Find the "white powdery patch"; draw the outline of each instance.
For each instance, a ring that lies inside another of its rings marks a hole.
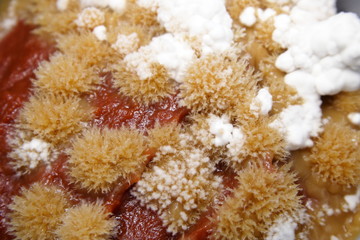
[[[78,27],[83,27],[92,29],[96,27],[105,23],[105,16],[104,12],[99,9],[95,7],[89,7],[84,9],[83,9],[76,20],[75,21]]]
[[[240,135],[241,129],[235,127],[231,124],[228,116],[224,115],[220,117],[214,115],[210,115],[210,116],[207,120],[207,121],[209,125],[209,132],[216,136],[213,140],[213,144],[216,146],[224,146],[228,144],[234,140],[234,138],[238,137]]]
[[[57,0],[56,5],[57,9],[60,11],[65,11],[67,9],[69,2],[69,0]]]
[[[13,17],[10,17],[5,19],[1,22],[1,26],[4,30],[8,31],[9,30],[16,25],[17,21],[17,18]]]
[[[230,122],[228,116],[224,115],[220,117],[211,114],[207,121],[209,125],[209,132],[215,136],[213,140],[213,144],[218,147],[221,146],[227,146],[230,156],[236,156],[240,153],[245,142],[245,135],[239,127],[234,127]]]
[[[348,116],[347,116],[350,122],[355,125],[360,126],[360,114],[359,112],[356,112],[348,114]]]
[[[310,217],[309,216],[304,208],[298,210],[295,214],[290,216],[287,214],[285,214],[277,218],[274,223],[270,228],[265,239],[266,240],[294,240],[298,238],[296,238],[296,234],[295,232],[299,224],[305,224],[309,221]],[[298,239],[307,239],[307,238],[304,234],[306,233],[300,233],[298,237],[300,238]],[[304,235],[301,237],[299,236]]]
[[[11,152],[10,157],[18,159],[16,160],[21,161],[22,161],[22,163],[18,165],[22,166],[26,166],[30,169],[33,169],[37,167],[39,163],[43,162],[45,163],[49,163],[52,159],[51,146],[52,145],[40,139],[34,138],[30,141],[26,141],[21,145],[17,148]]]
[[[239,18],[240,22],[244,25],[248,27],[252,27],[253,25],[257,23],[258,19],[262,22],[263,22],[276,15],[276,11],[274,9],[268,8],[264,10],[265,9],[250,7],[246,7],[240,15]]]
[[[299,95],[303,98],[304,102],[302,105],[292,105],[283,110],[280,114],[279,118],[272,123],[271,126],[279,130],[286,136],[287,144],[287,150],[295,150],[313,146],[313,142],[310,137],[316,137],[322,129],[322,117],[320,96],[316,92],[313,79],[311,75],[303,72],[295,72],[287,75],[285,78],[285,82],[289,85],[297,89]]]
[[[201,211],[205,210],[204,207],[211,202],[215,191],[220,187],[222,179],[218,176],[214,176],[215,167],[200,149],[192,149],[182,150],[176,149],[170,146],[162,146],[152,162],[154,165],[149,169],[143,173],[141,179],[132,191],[132,195],[139,199],[142,205],[146,205],[149,208],[158,213],[164,224],[167,228],[168,232],[175,233],[185,230],[199,218]],[[183,136],[183,145],[180,141],[180,146],[188,145],[188,136]]]
[[[288,24],[291,29],[284,32],[289,34],[285,47],[289,49],[279,57],[276,62],[276,66],[280,69],[288,73],[299,71],[310,73],[314,78],[316,90],[321,95],[333,95],[343,91],[352,91],[360,88],[360,21],[355,14],[349,13],[340,13],[325,20],[311,24],[299,25]]]
[[[199,0],[195,1],[191,0],[153,0],[149,1],[143,0],[138,0],[137,3],[141,6],[157,11],[158,17],[158,21],[165,27],[167,31],[176,35],[179,34],[197,38],[202,43],[202,53],[205,54],[224,51],[230,47],[233,39],[233,33],[231,29],[232,21],[225,7],[225,1],[221,0]]]
[[[212,143],[216,146],[223,146],[227,145],[231,141],[233,137],[232,135],[234,127],[233,126],[230,122],[229,118],[225,115],[221,117],[215,116],[216,115],[211,115],[209,119],[207,120],[210,128],[209,129],[210,133],[211,133],[216,136],[215,137]]]
[[[310,103],[307,104],[290,106],[282,111],[278,119],[269,125],[278,130],[286,136],[287,145],[286,149],[290,151],[304,148],[313,146],[313,142],[310,137],[316,137],[321,130],[321,112],[320,103],[316,106]]]
[[[84,7],[82,8],[91,6],[100,7],[104,7],[102,8],[108,7],[115,11],[120,13],[124,11],[126,7],[126,0],[80,0],[81,6]]]
[[[255,13],[255,8],[253,7],[246,7],[240,15],[239,18],[240,22],[244,25],[248,27],[250,27],[254,25],[256,23],[257,19]]]
[[[311,0],[292,0],[295,4],[292,8],[290,12],[290,15],[293,21],[300,24],[305,23],[309,23],[323,20],[327,18],[336,14],[336,0],[319,0],[315,1]]]
[[[268,88],[263,88],[261,89],[260,89],[257,95],[253,101],[250,106],[250,110],[255,113],[255,115],[259,114],[260,112],[260,115],[266,115],[271,111],[273,103],[272,96],[269,91]]]
[[[351,195],[346,195],[344,198],[344,199],[346,203],[345,209],[347,209],[351,211],[355,211],[360,202],[360,187],[358,187],[357,192],[355,194]]]
[[[151,71],[151,63],[158,63],[164,66],[167,70],[170,77],[179,82],[182,82],[188,68],[194,57],[194,52],[188,44],[180,38],[175,37],[171,34],[167,33],[158,37],[153,38],[149,45],[141,47],[138,51],[128,54],[124,59],[130,69],[134,69],[140,78],[141,79],[145,79],[150,78],[153,74]]]
[[[107,28],[103,25],[99,25],[101,26],[98,26],[93,29],[93,33],[97,38],[98,40],[103,41],[107,40]]]
[[[118,52],[125,55],[130,53],[134,51],[138,48],[139,44],[139,39],[137,33],[133,33],[129,35],[119,34],[118,34],[116,42],[113,45],[112,43],[112,48],[113,48]]]
[[[322,211],[328,216],[330,216],[334,215],[335,211],[335,209],[331,208],[328,204],[324,204],[320,207],[322,207]]]
[[[0,23],[0,38],[1,38],[7,34],[16,24],[18,20],[16,14],[15,8],[17,5],[17,0],[11,0],[6,15],[7,15]]]
[[[275,221],[274,225],[270,228],[265,240],[295,240],[295,231],[297,227],[297,224],[292,218],[288,217],[280,217]]]
[[[312,146],[311,137],[317,137],[321,129],[321,95],[332,95],[344,91],[353,91],[360,88],[360,22],[356,15],[349,13],[342,13],[335,15],[335,0],[322,0],[318,1],[306,0],[299,0],[290,11],[289,15],[283,14],[275,17],[275,30],[273,34],[273,39],[287,49],[276,61],[276,66],[287,73],[284,81],[295,88],[304,100],[304,105],[290,106],[281,113],[279,119],[273,123],[273,126],[282,127],[288,143],[288,150],[294,150]]]

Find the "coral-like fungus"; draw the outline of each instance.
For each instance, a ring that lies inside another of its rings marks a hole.
[[[30,173],[30,172],[43,164],[49,164],[57,158],[58,152],[54,149],[53,145],[41,139],[34,137],[32,133],[25,131],[20,130],[16,130],[12,133],[8,135],[8,143],[12,150],[8,155],[12,160],[8,163],[16,170],[17,175],[22,175]]]
[[[87,67],[86,61],[78,59],[70,55],[56,54],[51,57],[49,62],[43,62],[36,71],[36,77],[37,79],[33,81],[34,86],[44,91],[51,92],[59,94],[76,94],[81,93],[88,92],[93,89],[94,84],[99,83],[100,78],[96,72],[91,68]]]
[[[66,35],[60,36],[57,40],[57,45],[60,51],[65,54],[69,55],[74,58],[85,63],[88,67],[92,67],[96,66],[98,68],[102,67],[106,67],[110,64],[115,62],[118,58],[117,54],[115,50],[111,48],[110,44],[103,41],[99,41],[93,33],[89,31],[80,31],[80,33],[71,33]]]
[[[36,25],[41,27],[35,29],[36,33],[46,36],[58,36],[67,33],[76,28],[75,20],[76,20],[79,9],[80,9],[79,2],[75,0],[69,0],[68,4],[67,11],[59,11],[56,6],[56,2],[52,0],[30,0],[28,1],[16,1],[16,4],[15,8],[17,13],[22,19],[26,19],[30,24]]]
[[[120,33],[117,31],[115,31],[111,32],[110,37],[113,38],[108,41],[114,43],[110,46],[114,49],[119,53],[124,56],[138,49],[140,44],[140,40],[139,35],[138,33],[133,31],[129,33]]]
[[[272,118],[260,118],[260,119],[249,121],[241,125],[246,135],[246,140],[241,151],[239,155],[245,158],[249,157],[253,159],[258,159],[256,158],[265,159],[269,155],[274,157],[275,159],[280,160],[289,155],[289,152],[285,149],[286,143],[284,137],[278,130],[268,125],[272,122]]]
[[[20,195],[15,197],[9,207],[11,211],[9,215],[10,223],[10,232],[14,235],[16,240],[29,240],[40,239],[44,240],[49,239],[55,239],[54,232],[61,222],[61,217],[65,212],[69,205],[66,195],[59,189],[53,186],[46,186],[40,183],[36,183],[28,189],[22,191]]]
[[[316,140],[315,145],[310,151],[311,151],[310,155],[305,157],[305,160],[309,162],[313,173],[319,181],[327,182],[329,181],[333,183],[345,186],[360,184],[360,150],[359,146],[360,142],[360,133],[356,130],[339,122],[332,121],[325,125],[323,134]]]
[[[114,74],[114,85],[119,88],[120,92],[137,100],[146,104],[158,101],[163,98],[175,92],[174,85],[170,80],[166,70],[162,65],[156,63],[152,64],[151,68],[152,72],[152,76],[146,79],[140,79],[135,72],[133,72],[127,68],[125,64],[121,63],[115,67],[116,72]]]
[[[255,161],[259,160],[263,161],[270,158],[276,160],[282,160],[290,154],[285,148],[285,142],[282,134],[270,126],[272,118],[266,117],[254,118],[247,121],[241,121],[244,119],[238,119],[240,123],[236,121],[230,121],[226,114],[220,117],[210,114],[208,117],[200,114],[190,118],[192,123],[189,129],[197,141],[196,144],[200,146],[204,150],[216,161],[221,160],[236,170],[242,169],[244,160]],[[217,141],[221,141],[220,145]]]
[[[181,232],[187,229],[199,219],[200,215],[213,200],[218,189],[221,185],[221,178],[213,174],[215,167],[208,157],[200,150],[188,145],[191,140],[190,136],[183,134],[178,144],[174,146],[162,146],[150,166],[143,174],[141,179],[131,193],[138,198],[142,204],[157,212],[167,228],[167,231],[173,233]]]
[[[81,203],[80,205],[69,209],[66,213],[62,218],[62,225],[56,230],[56,234],[59,239],[64,240],[105,240],[110,239],[114,231],[114,227],[116,226],[116,222],[110,215],[106,210],[104,206],[99,203],[89,204],[91,203]]]
[[[121,17],[117,16],[116,12],[110,11],[112,12],[107,12],[106,17],[106,24],[109,30],[108,33],[108,39],[110,43],[114,44],[117,39],[119,34],[123,35],[127,35],[136,34],[138,38],[138,43],[133,47],[137,48],[141,46],[144,46],[150,43],[153,37],[160,35],[159,28],[154,26],[150,27],[143,26],[142,23],[136,24],[137,23],[128,22],[124,20],[119,23],[119,19],[123,19]],[[137,12],[133,14],[138,14]]]
[[[76,21],[77,26],[91,29],[95,28],[96,26],[103,25],[105,21],[105,13],[99,9],[95,7],[88,7],[84,9],[78,14],[78,17]]]
[[[149,130],[148,131],[149,142],[149,146],[155,149],[159,149],[161,146],[172,145],[179,141],[180,137],[180,132],[181,128],[179,124],[173,123],[172,123],[164,125],[156,124],[154,128]]]
[[[151,9],[144,8],[140,6],[134,1],[133,2],[129,1],[128,3],[126,12],[124,14],[124,19],[136,25],[143,26],[141,27],[148,28],[151,32],[151,29],[156,29],[157,35],[160,35],[164,30],[163,28],[157,20],[157,16],[156,12],[149,10]]]
[[[273,19],[269,19],[264,22],[255,26],[255,31],[254,35],[256,36],[256,40],[264,46],[267,50],[272,52],[273,54],[277,53],[281,53],[282,49],[280,45],[272,39],[272,34],[275,28],[274,25],[274,21]]]
[[[287,166],[273,171],[262,166],[250,165],[240,172],[237,178],[239,186],[234,189],[231,195],[225,199],[223,205],[218,208],[218,215],[213,219],[217,226],[213,233],[214,239],[262,239],[277,218],[284,215],[293,215],[301,209],[301,200],[298,194],[299,189],[295,182],[296,179],[293,173],[288,172]]]
[[[278,113],[290,105],[300,104],[301,101],[297,94],[296,90],[289,85],[284,82],[284,73],[280,71],[280,70],[276,68],[275,63],[277,56],[273,55],[263,59],[260,61],[259,68],[262,74],[263,78],[262,84],[268,87],[271,94],[273,98],[273,104],[272,113]]]
[[[18,120],[20,128],[30,131],[41,138],[51,143],[57,144],[65,142],[69,140],[69,137],[81,131],[83,127],[83,123],[91,119],[92,111],[90,107],[78,97],[72,96],[67,96],[39,93],[31,97],[29,101],[25,103],[20,112]]]
[[[260,76],[250,67],[248,61],[244,58],[239,59],[241,52],[235,49],[232,49],[223,54],[212,54],[202,57],[194,62],[189,69],[187,75],[184,79],[184,83],[180,87],[184,103],[188,107],[196,112],[202,111],[216,114],[233,110],[239,104],[245,107],[250,105],[253,98],[256,94],[257,90],[256,86]]]
[[[105,192],[109,191],[111,187],[117,180],[128,181],[132,174],[137,173],[143,168],[147,157],[143,154],[147,147],[145,138],[139,131],[125,128],[115,129],[103,129],[93,128],[85,131],[81,137],[78,137],[74,140],[68,163],[69,167],[69,174],[72,180],[77,183],[82,187],[90,191],[101,192]],[[91,148],[91,154],[88,153]]]
[[[360,112],[360,91],[355,91],[353,92],[342,92],[334,96],[334,106],[339,110],[345,112],[343,113]]]

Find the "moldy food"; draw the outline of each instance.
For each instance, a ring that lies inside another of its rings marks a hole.
[[[317,239],[346,240],[355,239],[360,233],[360,19],[353,13],[336,13],[335,0],[90,0],[11,0],[7,5],[0,22],[0,227],[1,239],[41,240],[166,239],[255,239],[274,240]]]

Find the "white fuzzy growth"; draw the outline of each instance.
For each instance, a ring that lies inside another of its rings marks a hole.
[[[304,100],[304,104],[300,105],[292,105],[283,110],[280,114],[280,117],[271,124],[271,126],[281,131],[285,134],[287,142],[287,150],[295,150],[313,146],[313,142],[310,137],[316,137],[322,129],[322,117],[320,96],[316,92],[312,76],[303,72],[295,72],[287,75],[285,78],[285,82],[289,85],[297,89],[298,93]]]
[[[334,1],[330,0],[313,1],[307,0],[301,0],[295,6],[288,15],[283,14],[276,17],[275,22],[275,30],[273,34],[273,39],[289,50],[279,56],[276,62],[276,66],[280,69],[288,73],[296,71],[301,71],[312,74],[316,89],[319,95],[331,95],[339,93],[341,91],[352,91],[360,88],[360,78],[359,74],[360,66],[360,22],[356,15],[351,13],[342,13],[332,16],[335,12]]]
[[[233,126],[230,122],[228,116],[224,115],[220,117],[213,115],[211,115],[207,120],[209,127],[209,132],[214,135],[213,144],[218,147],[222,146],[226,146],[228,150],[229,156],[237,156],[241,151],[246,139],[244,134],[241,128]]]
[[[97,26],[104,24],[105,20],[105,16],[104,12],[99,9],[95,7],[89,7],[84,9],[83,9],[76,20],[75,21],[78,27],[90,28],[91,29],[95,28]]]
[[[152,63],[158,63],[164,66],[167,70],[170,77],[179,82],[183,82],[182,81],[188,68],[194,57],[194,52],[188,44],[181,39],[175,37],[171,34],[167,33],[158,37],[154,37],[149,45],[141,47],[138,51],[127,55],[124,59],[130,69],[134,69],[137,73],[140,79],[146,79],[152,77],[151,66]]]
[[[293,21],[297,24],[310,23],[324,20],[332,16],[336,13],[336,0],[319,0],[315,1],[311,0],[296,0],[295,3],[294,7],[290,10],[290,15]]]
[[[297,105],[291,106],[282,111],[278,120],[274,121],[271,126],[285,134],[287,142],[287,150],[295,150],[313,146],[313,142],[310,137],[316,137],[321,130],[321,119],[320,104],[317,108],[309,104],[304,105]]]
[[[87,7],[92,6],[106,8],[104,7],[108,7],[117,12],[120,13],[124,11],[126,7],[126,0],[80,0],[82,8],[83,7]]]
[[[292,218],[288,217],[279,217],[275,222],[270,228],[266,237],[265,240],[295,240],[295,231],[297,227],[297,223]]]
[[[202,43],[202,53],[206,54],[214,52],[220,52],[229,48],[233,39],[233,33],[231,29],[232,22],[231,18],[227,12],[225,6],[225,1],[221,0],[199,0],[195,1],[191,0],[151,0],[153,1],[138,0],[138,5],[157,11],[158,15],[158,20],[166,29],[169,32],[176,35],[184,35],[197,38]]]
[[[113,45],[112,43],[112,48],[113,48],[118,52],[125,55],[130,53],[134,51],[138,48],[139,44],[139,39],[137,33],[133,33],[129,35],[119,34],[118,34],[116,42]]]
[[[289,49],[279,57],[276,62],[276,66],[280,69],[288,73],[296,71],[303,71],[311,74],[314,78],[316,89],[319,95],[333,95],[343,91],[353,91],[360,88],[360,22],[355,14],[347,13],[341,13],[323,21],[309,24],[301,25],[288,24],[288,29],[282,37],[284,45]],[[276,30],[273,35],[276,36]],[[281,17],[286,19],[286,16]]]
[[[290,106],[281,113],[279,118],[272,125],[281,129],[286,136],[289,151],[312,146],[311,137],[316,137],[321,131],[321,95],[332,95],[344,91],[354,91],[360,88],[360,22],[355,14],[345,13],[335,14],[335,0],[321,0],[317,1],[307,0],[298,0],[288,14],[282,14],[275,17],[275,30],[273,34],[273,39],[288,50],[279,56],[276,62],[276,66],[287,73],[284,81],[295,88],[304,101],[303,105]]]
[[[35,138],[30,141],[25,142],[19,147],[12,152],[12,155],[15,156],[19,159],[21,159],[28,168],[33,169],[37,167],[40,162],[50,163],[51,159],[51,145],[48,143],[40,139]]]
[[[311,0],[298,0],[288,14],[282,14],[275,17],[275,30],[273,34],[273,39],[277,42],[281,44],[284,48],[288,48],[295,42],[299,43],[302,40],[297,37],[300,35],[299,31],[305,31],[306,35],[306,29],[310,28],[315,25],[320,21],[324,20],[332,16],[336,13],[335,0],[319,0],[315,1]]]
[[[253,101],[250,107],[250,110],[254,112],[256,114],[260,113],[262,115],[266,115],[271,111],[273,103],[272,96],[269,91],[268,88],[264,88],[260,89],[257,95]]]
[[[229,118],[225,115],[221,116],[223,117],[218,117],[214,115],[210,115],[212,116],[207,120],[210,127],[209,130],[215,137],[212,143],[216,146],[224,146],[231,142],[233,135],[232,135],[234,128],[232,124],[230,123]]]
[[[57,0],[56,5],[57,9],[60,11],[65,11],[67,9],[69,2],[69,0]]]
[[[241,138],[242,140],[243,136],[241,129],[234,127],[230,122],[229,118],[225,115],[224,115],[220,117],[213,115],[212,114],[208,120],[207,118],[207,121],[209,125],[209,132],[215,136],[213,143],[216,146],[224,146],[240,138]]]
[[[107,39],[107,30],[105,26],[104,25],[100,25],[100,26],[95,27],[93,31],[93,33],[97,38],[98,40],[102,41],[106,41]]]
[[[250,27],[254,25],[256,23],[257,19],[255,13],[255,8],[253,7],[246,7],[240,15],[239,18],[240,22],[244,25],[248,27]]]
[[[355,125],[360,126],[360,114],[359,112],[356,112],[348,114],[348,116],[347,116],[350,122]]]

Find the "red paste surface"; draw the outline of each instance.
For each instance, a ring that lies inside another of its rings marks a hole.
[[[122,203],[119,208],[116,212],[116,218],[119,222],[118,230],[119,234],[119,239],[124,240],[142,240],[173,239],[177,239],[177,236],[172,237],[171,234],[167,233],[165,228],[162,225],[161,221],[156,213],[146,208],[141,206],[138,200],[137,200],[127,192],[123,197]]]
[[[125,126],[137,128],[142,130],[152,128],[155,124],[157,122],[164,124],[172,122],[180,122],[189,111],[185,108],[179,106],[177,96],[173,95],[164,99],[160,102],[148,105],[142,105],[136,102],[129,97],[121,95],[118,90],[112,87],[111,74],[105,74],[105,81],[100,85],[96,91],[89,96],[89,101],[96,107],[95,116],[93,123],[98,126],[106,126],[112,128],[117,128],[125,125]]]
[[[32,27],[26,25],[20,22],[7,36],[0,41],[0,133],[0,235],[2,240],[12,239],[6,232],[5,226],[3,220],[8,211],[7,206],[11,201],[13,195],[17,193],[22,186],[26,186],[33,181],[37,174],[20,178],[15,177],[15,173],[7,164],[9,160],[6,156],[9,150],[6,144],[6,138],[7,134],[12,128],[11,124],[13,123],[19,109],[28,98],[30,93],[29,89],[31,86],[31,80],[34,76],[33,70],[37,67],[40,61],[48,59],[49,55],[55,50],[49,44],[31,33]]]

